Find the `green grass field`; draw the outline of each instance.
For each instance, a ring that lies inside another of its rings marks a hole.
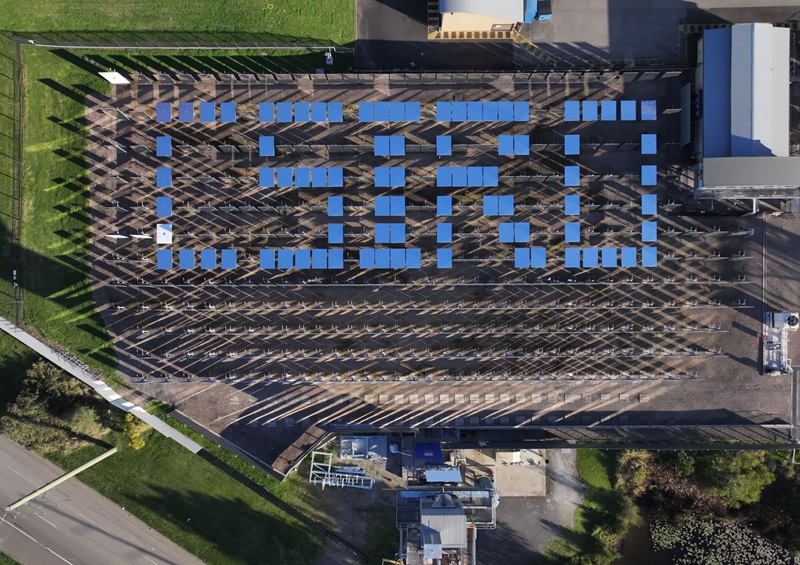
[[[577,468],[580,478],[591,488],[602,490],[611,490],[613,485],[616,461],[616,456],[615,452],[606,450],[586,449],[582,449],[577,451]]]
[[[2,553],[0,553],[0,565],[20,565],[18,562],[13,559]]]
[[[130,0],[122,2],[105,0],[91,2],[71,0],[0,0],[0,10],[3,15],[2,29],[21,31],[137,31],[144,30],[167,31],[210,31],[271,33],[288,36],[335,42],[340,45],[354,41],[355,0],[191,0]]]
[[[263,564],[310,563],[324,542],[306,527],[231,478],[209,463],[157,433],[151,433],[147,438],[145,447],[138,451],[131,450],[121,438],[118,442],[119,452],[100,464],[82,473],[80,480],[121,506],[206,562],[213,564],[259,563]],[[98,454],[103,449],[93,446],[76,451],[65,457],[50,455],[51,459],[65,469],[73,468]]]

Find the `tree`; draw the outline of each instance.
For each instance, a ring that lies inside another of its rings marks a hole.
[[[688,476],[693,474],[695,469],[695,459],[688,451],[677,451],[675,459],[675,470],[678,476],[683,477]]]
[[[699,480],[708,490],[710,494],[722,497],[733,508],[738,508],[743,504],[751,504],[759,501],[764,488],[775,480],[775,475],[768,469],[766,461],[766,453],[762,451],[716,451],[695,454],[695,471]]]
[[[128,445],[135,450],[139,450],[145,446],[145,441],[142,435],[151,428],[149,425],[134,416],[129,412],[125,414],[124,434],[128,441]]]

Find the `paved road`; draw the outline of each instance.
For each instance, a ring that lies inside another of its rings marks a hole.
[[[129,412],[155,429],[163,435],[172,439],[193,453],[198,453],[202,448],[199,444],[167,424],[155,416],[147,412],[143,408],[125,400],[95,374],[79,361],[55,350],[46,344],[34,337],[4,318],[0,317],[0,330],[4,331],[33,350],[37,353],[95,390],[103,399],[124,411]]]
[[[562,528],[571,528],[574,524],[574,512],[583,500],[584,487],[577,474],[576,463],[576,449],[548,449],[547,454],[549,462],[548,466],[547,497],[505,497],[500,493],[501,501],[497,511],[497,528],[493,530],[480,530],[477,546],[479,563],[530,563],[538,555],[544,554],[551,541],[560,535]]]
[[[21,507],[15,512],[5,513],[0,510],[0,550],[25,565],[64,565],[68,564],[107,565],[123,564],[202,565],[201,561],[87,486],[72,478],[31,503]],[[60,475],[64,472],[48,461],[0,435],[0,508],[4,507]]]

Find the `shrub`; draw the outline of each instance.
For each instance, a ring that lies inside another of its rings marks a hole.
[[[125,418],[124,430],[123,432],[127,440],[130,447],[135,450],[139,450],[145,446],[145,441],[142,435],[151,428],[148,424],[137,418],[130,413],[126,413]]]

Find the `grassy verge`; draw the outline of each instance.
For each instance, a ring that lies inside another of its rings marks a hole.
[[[0,565],[20,565],[18,562],[13,559],[2,553],[0,553]]]
[[[354,0],[235,0],[224,2],[216,0],[195,0],[188,2],[177,0],[130,0],[123,2],[104,0],[89,2],[67,2],[60,0],[30,0],[24,3],[13,0],[0,0],[0,10],[3,15],[5,29],[32,31],[90,30],[95,31],[209,31],[273,33],[282,35],[332,41],[341,44],[354,40]]]
[[[11,257],[10,250],[12,227],[12,219],[15,213],[14,198],[14,133],[15,135],[13,102],[14,92],[14,66],[13,61],[14,51],[13,42],[4,36],[0,36],[0,97],[2,109],[0,113],[0,315],[10,317],[12,313]]]

